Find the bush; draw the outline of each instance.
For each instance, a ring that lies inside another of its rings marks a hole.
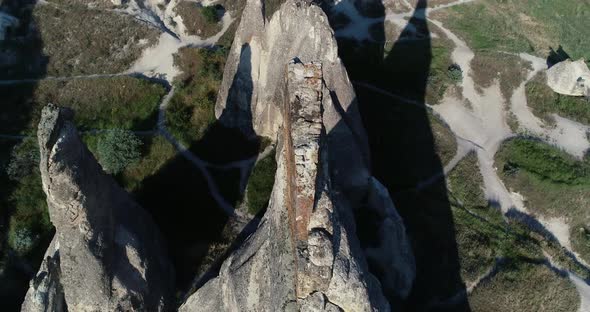
[[[38,240],[38,236],[33,234],[31,230],[25,227],[21,227],[10,231],[8,241],[9,245],[16,253],[20,255],[24,255],[31,251],[36,244]]]
[[[140,150],[142,143],[131,131],[120,129],[107,130],[107,133],[98,140],[97,151],[99,161],[105,171],[111,174],[116,174],[120,172],[129,165],[138,161],[141,155]]]
[[[447,70],[447,75],[452,81],[456,83],[460,83],[462,80],[462,76],[463,74],[462,70],[458,64],[453,64],[449,66]]]
[[[201,139],[205,132],[215,120],[215,104],[216,98],[222,78],[222,73],[228,51],[222,48],[213,50],[196,48],[182,48],[175,56],[175,64],[184,72],[176,78],[177,91],[171,100],[166,112],[166,123],[171,133],[185,144],[189,145],[194,141]]]
[[[217,13],[217,9],[213,6],[206,6],[201,9],[201,13],[205,19],[208,23],[215,23],[219,22],[219,17]]]
[[[37,170],[39,163],[39,151],[36,139],[32,138],[26,138],[12,149],[10,160],[6,168],[6,172],[9,178],[14,181],[18,181],[24,177],[30,175]]]
[[[554,183],[561,183],[571,185],[586,185],[590,184],[590,163],[578,160],[555,147],[534,140],[518,138],[505,143],[500,155],[506,160],[507,166],[502,166],[511,171],[518,169],[523,169],[535,175],[544,180],[548,180]]]
[[[266,208],[268,204],[274,183],[274,178],[277,167],[274,157],[274,152],[271,152],[269,156],[259,161],[257,165],[254,168],[248,182],[247,191],[248,212],[254,215]]]

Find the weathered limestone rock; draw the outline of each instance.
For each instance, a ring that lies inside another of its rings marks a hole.
[[[161,311],[166,309],[172,294],[172,269],[166,257],[167,253],[161,241],[159,231],[151,219],[111,177],[103,173],[100,166],[82,142],[73,124],[71,111],[59,108],[50,104],[43,109],[38,134],[41,157],[40,168],[44,190],[46,194],[51,221],[56,228],[56,233],[40,272],[32,282],[23,306],[25,311],[60,311],[49,306],[58,306],[65,300],[68,311]]]
[[[342,217],[350,212],[342,212],[350,209],[331,183],[328,155],[330,151],[323,121],[323,114],[331,96],[322,78],[323,64],[294,61],[288,65],[286,91],[282,114],[284,123],[279,132],[276,176],[269,207],[257,230],[245,243],[225,261],[217,277],[207,283],[187,300],[180,311],[198,311],[216,307],[220,311],[389,311],[389,305],[382,293],[377,280],[370,274],[354,232],[354,228],[340,221]]]
[[[295,309],[309,311],[386,311],[390,309],[382,290],[381,282],[390,296],[405,297],[409,293],[415,274],[415,264],[402,222],[387,192],[369,173],[367,140],[356,104],[355,94],[338,54],[334,35],[322,10],[310,1],[288,0],[270,17],[264,17],[261,0],[248,0],[225,69],[224,78],[216,106],[216,117],[226,126],[241,129],[248,137],[256,134],[278,139],[277,172],[268,210],[255,233],[225,261],[217,277],[198,290],[181,307],[182,311],[208,310],[202,307],[222,307],[217,310],[280,311]],[[374,226],[380,238],[364,251],[356,236],[355,211],[365,209],[382,218]],[[377,279],[369,272],[364,252],[370,257],[372,265],[388,271]]]
[[[59,265],[59,246],[56,245],[55,238],[51,243],[45,254],[45,258],[37,274],[30,284],[30,289],[27,293],[21,309],[22,312],[37,311],[67,311],[65,304],[65,299],[62,286],[60,282],[61,271]]]
[[[554,91],[561,94],[573,96],[590,96],[590,70],[583,59],[573,62],[569,59],[556,64],[547,70],[547,85]]]

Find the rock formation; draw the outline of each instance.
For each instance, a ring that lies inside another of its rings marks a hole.
[[[547,70],[547,85],[554,91],[561,94],[573,96],[585,96],[590,97],[590,70],[583,59],[573,62],[569,59],[556,64]]]
[[[217,118],[226,126],[239,129],[247,136],[264,135],[277,141],[277,169],[269,206],[254,232],[225,259],[217,275],[189,296],[179,311],[391,311],[389,298],[405,298],[411,289],[415,274],[414,259],[403,224],[386,189],[370,174],[367,141],[356,104],[355,93],[339,58],[334,35],[322,10],[310,1],[288,0],[270,17],[264,17],[262,0],[248,0],[226,65],[224,78],[216,107]],[[47,195],[51,220],[56,228],[56,234],[38,274],[32,281],[23,306],[24,311],[63,311],[66,306],[69,311],[160,311],[169,309],[172,273],[155,224],[137,204],[105,174],[81,141],[71,121],[71,112],[50,105],[44,109],[38,132],[41,151],[41,168],[43,187]],[[363,228],[372,230],[370,242],[358,240],[356,217],[359,213],[370,218],[372,224],[364,224]]]
[[[333,33],[322,10],[308,1],[287,0],[272,17],[263,17],[261,0],[249,0],[246,6],[225,68],[224,79],[216,106],[216,116],[227,126],[241,129],[247,135],[264,135],[278,140],[277,171],[268,210],[254,234],[224,262],[218,276],[208,282],[187,300],[180,311],[190,311],[214,309],[228,311],[239,309],[251,311],[389,311],[390,307],[383,290],[391,297],[406,297],[410,291],[415,274],[413,255],[401,220],[385,188],[369,174],[367,141],[357,108],[354,91],[339,57]],[[377,240],[364,250],[357,238],[354,214],[358,209],[374,216]],[[382,272],[379,282],[369,271],[365,253],[373,266]]]
[[[41,154],[40,168],[44,190],[47,196],[50,218],[56,229],[56,233],[40,270],[36,277],[32,280],[23,305],[23,311],[63,311],[66,304],[69,311],[161,311],[167,309],[172,295],[172,270],[156,226],[151,219],[112,178],[104,173],[99,165],[80,139],[71,119],[73,113],[50,104],[43,109],[38,131],[38,137]]]
[[[293,57],[305,64],[320,62],[323,90],[321,123],[324,129],[324,143],[330,170],[331,183],[338,194],[343,216],[342,221],[350,229],[354,230],[354,214],[360,210],[372,216],[377,223],[372,225],[379,240],[369,243],[365,250],[372,266],[383,272],[379,277],[388,295],[403,297],[408,296],[415,274],[413,255],[405,234],[405,228],[385,188],[371,176],[369,171],[367,138],[358,111],[355,94],[345,69],[338,56],[338,48],[327,18],[320,8],[308,1],[287,0],[272,16],[263,16],[261,0],[248,0],[226,64],[223,81],[216,105],[216,116],[228,126],[241,128],[248,135],[256,134],[281,139],[280,127],[285,128],[292,112],[284,107],[287,97],[289,76],[286,65]],[[250,88],[246,93],[244,85]]]
[[[245,310],[250,311],[388,311],[389,306],[383,295],[376,279],[370,275],[352,226],[345,221],[350,221],[345,202],[333,188],[329,172],[328,150],[322,111],[331,104],[332,98],[322,79],[322,64],[295,61],[288,64],[287,84],[282,114],[284,122],[279,132],[277,162],[277,173],[269,207],[257,230],[245,243],[224,262],[218,277],[207,283],[186,301],[180,311],[210,310],[227,311]]]

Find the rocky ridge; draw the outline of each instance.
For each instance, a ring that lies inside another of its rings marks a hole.
[[[239,309],[253,311],[358,311],[389,310],[389,305],[382,294],[376,279],[370,275],[352,228],[341,221],[349,218],[343,214],[345,208],[331,185],[322,110],[332,98],[322,79],[322,65],[318,63],[301,63],[293,60],[288,66],[286,99],[282,115],[286,117],[279,133],[275,184],[268,209],[259,227],[245,243],[225,261],[218,276],[206,284],[187,300],[180,311],[194,311],[198,309],[232,311]]]
[[[367,140],[356,105],[355,93],[339,58],[334,35],[322,10],[310,1],[287,0],[272,17],[264,17],[262,0],[248,0],[226,66],[223,82],[216,106],[217,118],[226,126],[239,129],[248,136],[261,135],[274,138],[277,144],[277,173],[268,209],[254,232],[225,259],[217,275],[189,296],[179,311],[391,311],[389,298],[405,298],[411,289],[415,274],[415,264],[404,226],[386,189],[369,172]],[[43,111],[38,133],[41,150],[41,174],[56,234],[38,274],[32,281],[23,306],[24,311],[57,311],[134,310],[161,311],[175,309],[170,303],[172,291],[172,271],[155,225],[150,218],[101,168],[81,141],[72,122],[72,112],[49,105]],[[363,226],[372,230],[373,241],[359,241],[355,216],[360,212],[375,223]]]
[[[56,233],[46,253],[44,261],[36,277],[32,280],[23,305],[23,311],[66,311],[65,305],[69,311],[125,311],[138,310],[161,311],[168,309],[172,293],[172,269],[158,231],[150,216],[109,176],[103,172],[99,164],[80,139],[72,120],[72,112],[50,104],[43,109],[38,131],[38,137],[41,154],[40,168],[44,190],[47,196],[50,218],[56,229]]]

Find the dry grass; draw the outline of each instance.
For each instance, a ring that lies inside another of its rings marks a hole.
[[[531,311],[539,312],[543,311],[550,312],[573,312],[578,310],[580,299],[575,287],[567,278],[558,274],[543,264],[523,263],[510,263],[502,267],[501,271],[489,280],[485,281],[477,287],[471,295],[469,301],[473,310],[485,312],[518,311],[524,312]]]
[[[0,132],[7,134],[34,134],[40,117],[41,108],[50,103],[75,109],[77,126],[84,130],[91,129],[122,128],[136,130],[149,130],[155,127],[158,104],[165,91],[164,87],[158,84],[148,82],[142,79],[127,77],[115,77],[117,78],[77,79],[66,81],[44,80],[38,83],[36,88],[28,84],[0,87],[0,93],[4,96],[0,111]]]
[[[222,26],[219,22],[208,20],[203,13],[204,8],[195,2],[183,1],[178,3],[178,4],[174,9],[182,19],[187,31],[188,35],[196,35],[205,38],[213,36],[222,30]]]
[[[51,76],[66,76],[101,73],[100,74],[121,72],[131,67],[132,63],[139,58],[143,49],[157,41],[159,31],[129,16],[107,11],[89,9],[85,6],[72,4],[61,8],[50,5],[36,5],[33,14],[43,42],[43,52],[49,59],[47,66],[47,74]]]
[[[66,81],[58,81],[44,80],[39,84],[34,96],[34,101],[38,103],[35,117],[31,122],[31,127],[36,127],[38,110],[48,103],[52,103],[72,108],[76,112],[75,119],[77,126],[83,129],[98,129],[119,128],[139,130],[149,130],[155,128],[155,120],[159,102],[165,91],[164,87],[158,84],[147,82],[141,78],[121,77],[98,79],[81,79]]]
[[[429,114],[429,118],[430,124],[431,129],[434,140],[434,148],[441,161],[444,167],[455,155],[457,150],[457,143],[454,135],[448,127],[438,118],[431,114]]]
[[[509,54],[494,52],[487,52],[483,51],[476,53],[471,63],[471,75],[477,87],[481,89],[490,87],[495,82],[499,82],[502,94],[505,100],[508,101],[517,87],[526,79],[527,71],[530,67],[530,63],[522,61],[518,56]]]
[[[535,115],[550,123],[554,122],[552,114],[556,114],[590,126],[590,100],[580,97],[574,97],[557,94],[546,85],[546,78],[545,73],[540,73],[526,84],[526,89],[527,103]]]
[[[501,178],[509,189],[519,193],[525,197],[525,205],[532,213],[551,218],[563,218],[570,226],[572,244],[574,251],[578,252],[584,260],[590,261],[590,239],[581,228],[585,229],[590,223],[590,184],[583,179],[590,177],[589,165],[575,159],[554,147],[541,143],[537,143],[546,148],[533,150],[529,149],[522,150],[516,147],[517,141],[522,139],[515,139],[504,144],[496,156],[496,165],[499,169]],[[574,175],[569,180],[582,182],[576,183],[567,183],[551,177],[564,177]],[[534,168],[526,163],[531,163],[540,168],[545,168],[543,172],[538,173],[528,167]],[[555,172],[560,169],[563,173]]]
[[[590,9],[590,2],[586,1],[555,0],[551,1],[537,0],[482,0],[474,3],[456,6],[449,9],[436,12],[434,16],[442,21],[454,32],[467,41],[468,45],[475,50],[488,50],[514,52],[527,52],[543,57],[547,57],[552,46],[555,50],[560,44],[573,59],[583,57],[590,60],[590,41],[586,40],[590,20],[586,14]]]

